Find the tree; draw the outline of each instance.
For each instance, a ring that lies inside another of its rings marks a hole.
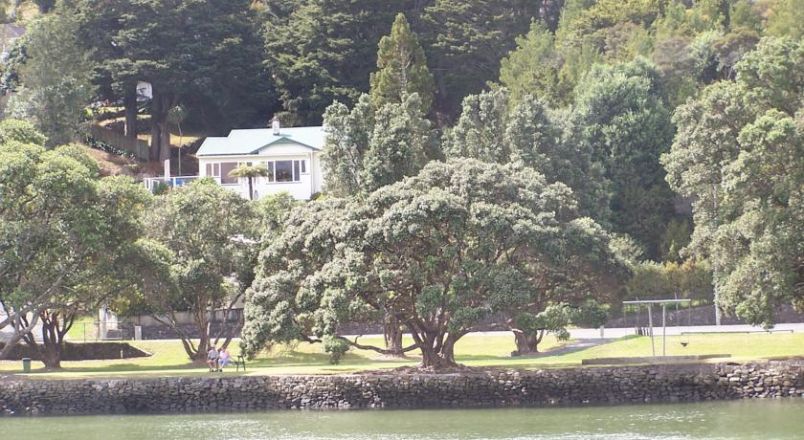
[[[334,199],[307,204],[291,213],[284,233],[270,244],[261,257],[257,278],[247,296],[243,348],[252,355],[270,342],[308,341],[322,343],[325,337],[334,337],[354,346],[386,353],[382,348],[347,339],[338,333],[339,322],[373,321],[391,312],[413,337],[414,343],[402,351],[421,350],[423,366],[436,368],[454,366],[454,343],[473,330],[480,320],[495,312],[527,305],[534,289],[532,267],[567,259],[559,242],[585,237],[577,226],[591,221],[576,217],[570,190],[561,183],[548,185],[540,175],[531,170],[464,159],[429,163],[419,174],[373,192],[363,204]]]
[[[669,219],[673,217],[673,194],[664,179],[665,172],[659,161],[660,155],[668,150],[672,141],[673,129],[670,114],[663,104],[657,73],[654,67],[643,60],[614,66],[595,65],[576,90],[571,123],[574,137],[570,142],[590,151],[595,161],[603,165],[606,179],[611,182],[611,217],[600,221],[610,221],[615,231],[631,235],[646,247],[649,258],[657,255],[661,236]]]
[[[558,72],[561,66],[561,61],[554,49],[554,37],[546,27],[540,22],[533,22],[527,34],[516,38],[517,47],[501,60],[500,81],[510,92],[510,98],[513,104],[519,103],[524,97],[535,96],[553,105],[562,102],[564,94],[559,88],[558,81]]]
[[[259,227],[253,206],[247,201],[210,180],[203,180],[169,192],[157,198],[145,221],[152,227],[147,237],[156,243],[149,247],[154,251],[150,272],[157,274],[154,284],[143,291],[141,301],[156,320],[169,327],[177,333],[188,356],[194,361],[203,361],[209,347],[221,343],[225,348],[234,336],[234,327],[229,323],[234,305],[240,300],[250,280],[237,275],[250,272],[259,242]],[[199,338],[198,342],[178,324],[175,313],[184,311],[191,312]],[[223,326],[213,330],[209,324],[212,311],[222,310],[225,316]]]
[[[804,240],[802,233],[801,189],[804,176],[800,158],[804,155],[799,102],[804,94],[804,83],[798,69],[804,59],[804,46],[797,40],[768,38],[761,41],[756,50],[747,54],[735,67],[737,80],[719,82],[706,88],[699,97],[680,107],[674,116],[678,129],[671,151],[662,158],[671,185],[683,195],[694,198],[693,211],[695,226],[690,247],[696,254],[711,261],[714,277],[716,306],[732,311],[752,324],[773,325],[775,307],[782,304],[792,304],[800,308],[804,307],[801,244]]]
[[[607,184],[602,174],[602,168],[594,161],[589,146],[578,142],[575,137],[576,127],[561,121],[568,119],[563,112],[554,112],[542,101],[528,95],[521,98],[513,108],[509,103],[507,89],[497,89],[469,97],[464,100],[462,112],[455,126],[443,135],[444,151],[447,157],[465,157],[503,164],[516,163],[532,168],[545,176],[549,182],[561,182],[571,187],[579,202],[580,213],[605,220],[609,202]]]
[[[432,142],[430,125],[422,112],[422,103],[418,95],[414,93],[406,97],[402,104],[386,104],[374,114],[374,128],[369,143],[370,147],[366,150],[362,166],[362,190],[367,193],[400,180],[405,177],[415,175],[427,162]]]
[[[768,34],[773,36],[780,37],[801,38],[804,34],[804,10],[796,0],[776,0],[771,9],[767,25]]]
[[[284,108],[298,124],[319,124],[327,107],[336,100],[350,106],[357,102],[360,95],[369,91],[369,75],[377,66],[376,57],[378,42],[391,26],[397,13],[406,11],[406,7],[412,3],[405,0],[392,0],[380,2],[373,0],[304,0],[288,5],[280,1],[269,1],[269,11],[263,17],[264,24],[265,62],[270,70]]]
[[[0,123],[0,144],[4,144],[14,142],[44,147],[47,141],[47,137],[35,129],[33,124],[27,121],[12,119],[3,119]]]
[[[417,173],[429,159],[439,157],[439,152],[432,139],[431,125],[422,112],[422,104],[417,93],[405,97],[403,102],[396,104],[387,104],[376,110],[368,95],[363,95],[352,110],[338,102],[329,107],[325,115],[325,124],[327,132],[326,144],[323,152],[327,192],[340,197],[366,194],[380,187]]]
[[[44,16],[33,23],[24,37],[23,41],[26,57],[23,65],[18,67],[19,80],[22,85],[11,98],[8,107],[8,112],[13,118],[30,120],[47,137],[49,147],[68,143],[74,140],[85,121],[85,110],[96,92],[91,82],[92,63],[88,52],[79,42],[76,36],[79,30],[80,22],[70,15],[53,13]]]
[[[514,334],[517,355],[526,355],[538,352],[538,345],[547,333],[554,333],[560,341],[570,336],[566,329],[570,323],[595,324],[600,325],[593,319],[579,319],[594,314],[591,304],[616,302],[621,292],[621,286],[630,273],[623,259],[611,245],[611,236],[590,218],[575,218],[562,227],[561,238],[551,243],[551,248],[541,258],[527,266],[528,281],[530,288],[523,304],[507,310],[507,324]]]
[[[336,103],[328,108],[325,118],[328,135],[324,151],[327,191],[331,194],[342,197],[354,196],[362,199],[367,194],[376,189],[415,174],[425,165],[428,159],[440,156],[431,133],[430,124],[423,113],[421,101],[417,93],[404,96],[402,103],[387,103],[375,112],[368,96],[363,95],[351,113],[346,106]],[[402,355],[402,333],[395,318],[389,315],[385,319],[386,323],[385,334],[387,345],[392,355]]]
[[[93,49],[98,67],[96,80],[108,93],[125,98],[130,112],[132,104],[136,107],[136,95],[131,103],[133,88],[139,80],[151,83],[153,95],[149,105],[151,132],[151,160],[164,160],[170,156],[169,110],[185,102],[190,110],[203,106],[208,124],[214,127],[251,122],[257,118],[262,101],[268,96],[262,85],[262,67],[253,60],[262,58],[249,0],[214,0],[210,1],[186,0],[116,0],[101,3],[88,0],[79,0],[66,7],[64,13],[74,15],[81,19],[80,37],[85,47]]]
[[[135,249],[141,230],[138,214],[148,202],[150,195],[141,185],[122,177],[100,178],[97,164],[77,147],[60,147],[48,152],[39,146],[8,141],[0,146],[0,251],[0,304],[9,316],[0,323],[0,328],[11,325],[15,335],[6,344],[0,356],[5,356],[20,340],[24,340],[40,352],[46,367],[58,369],[65,335],[77,314],[91,310],[134,283],[136,279],[127,275],[123,267]],[[31,331],[41,322],[43,346],[38,346]]]
[[[269,175],[269,173],[266,167],[261,165],[252,166],[243,164],[245,165],[241,165],[230,173],[230,176],[235,177],[248,179],[249,191],[249,199],[253,201],[253,179],[260,177],[265,177]]]
[[[538,16],[541,1],[480,0],[469,2],[454,0],[437,0],[425,9],[422,18],[422,35],[435,77],[437,92],[437,108],[448,120],[458,113],[463,97],[481,92],[488,82],[496,79],[499,75],[501,55],[510,52],[515,46],[515,37],[526,32],[533,17]]]
[[[359,193],[363,186],[362,176],[363,162],[365,155],[369,148],[369,139],[372,134],[374,125],[374,109],[369,96],[364,94],[360,98],[355,106],[351,110],[344,104],[337,102],[328,107],[324,116],[324,126],[327,134],[322,155],[322,159],[327,192],[337,197],[346,197]]]
[[[428,69],[425,55],[416,35],[412,32],[404,14],[400,13],[396,18],[391,29],[391,33],[380,40],[377,58],[377,71],[371,74],[370,80],[372,103],[375,108],[380,108],[385,104],[396,104],[404,102],[409,95],[416,93],[421,101],[421,112],[426,115],[431,107],[433,96],[433,78]]]
[[[474,95],[467,96],[463,101],[460,117],[454,127],[446,131],[443,140],[443,149],[446,157],[467,157],[489,162],[504,163],[510,159],[510,146],[500,140],[504,137],[507,120],[508,93],[503,88]]]

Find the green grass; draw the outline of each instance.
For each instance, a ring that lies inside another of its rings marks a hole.
[[[74,320],[73,324],[66,334],[66,339],[71,342],[75,342],[94,341],[96,334],[96,330],[94,317],[90,316],[84,316],[82,317],[78,317]]]
[[[456,347],[456,357],[459,363],[475,367],[530,368],[549,368],[579,365],[582,359],[612,357],[649,356],[651,352],[650,339],[646,337],[628,337],[578,351],[551,355],[548,350],[557,348],[559,344],[554,338],[546,337],[540,348],[548,352],[534,357],[510,358],[510,352],[515,348],[511,334],[477,335],[465,336]],[[118,376],[164,376],[208,374],[205,367],[188,361],[179,341],[137,341],[132,344],[154,355],[145,358],[96,361],[64,361],[62,371],[52,373],[36,368],[30,377],[47,378],[72,378]],[[286,346],[275,348],[271,353],[264,353],[248,364],[248,375],[285,374],[330,374],[382,369],[418,365],[419,356],[413,353],[406,359],[391,359],[369,351],[353,350],[346,354],[339,365],[330,365],[320,346],[305,343],[290,347]],[[771,357],[804,355],[804,333],[790,334],[710,334],[667,338],[667,355],[730,354],[733,360],[763,359]],[[2,361],[0,365],[0,372],[19,372],[20,361]],[[366,337],[361,339],[362,343],[381,344],[380,337]],[[656,352],[661,354],[661,337],[656,337]],[[233,343],[230,351],[235,357],[239,350],[237,344]],[[224,374],[236,374],[232,368]],[[687,347],[682,346],[680,342],[688,342]]]

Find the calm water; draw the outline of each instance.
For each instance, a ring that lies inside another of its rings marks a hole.
[[[745,401],[687,404],[576,408],[472,410],[362,411],[320,412],[277,412],[205,415],[56,417],[52,418],[0,419],[0,439],[7,440],[39,438],[67,440],[122,439],[140,440],[161,439],[223,440],[231,439],[450,439],[615,439],[804,439],[804,400],[771,401]]]

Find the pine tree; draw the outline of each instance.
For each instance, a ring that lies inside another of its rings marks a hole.
[[[421,111],[422,105],[417,93],[409,95],[402,104],[387,104],[378,110],[375,116],[375,126],[369,142],[370,147],[364,156],[362,175],[362,190],[369,193],[383,186],[391,184],[418,173],[427,161],[427,154],[432,137],[429,123]]]
[[[384,36],[380,41],[377,62],[378,71],[371,74],[370,80],[372,102],[376,108],[381,108],[384,104],[404,102],[406,96],[416,92],[421,100],[422,112],[426,114],[429,110],[432,103],[434,86],[433,78],[427,67],[425,55],[416,35],[411,31],[410,26],[404,14],[400,13],[396,17],[389,36]]]

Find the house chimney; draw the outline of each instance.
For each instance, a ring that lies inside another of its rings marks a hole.
[[[272,130],[273,128],[273,133],[276,137],[280,135],[281,128],[281,124],[279,118],[276,116],[274,116],[271,122]]]

